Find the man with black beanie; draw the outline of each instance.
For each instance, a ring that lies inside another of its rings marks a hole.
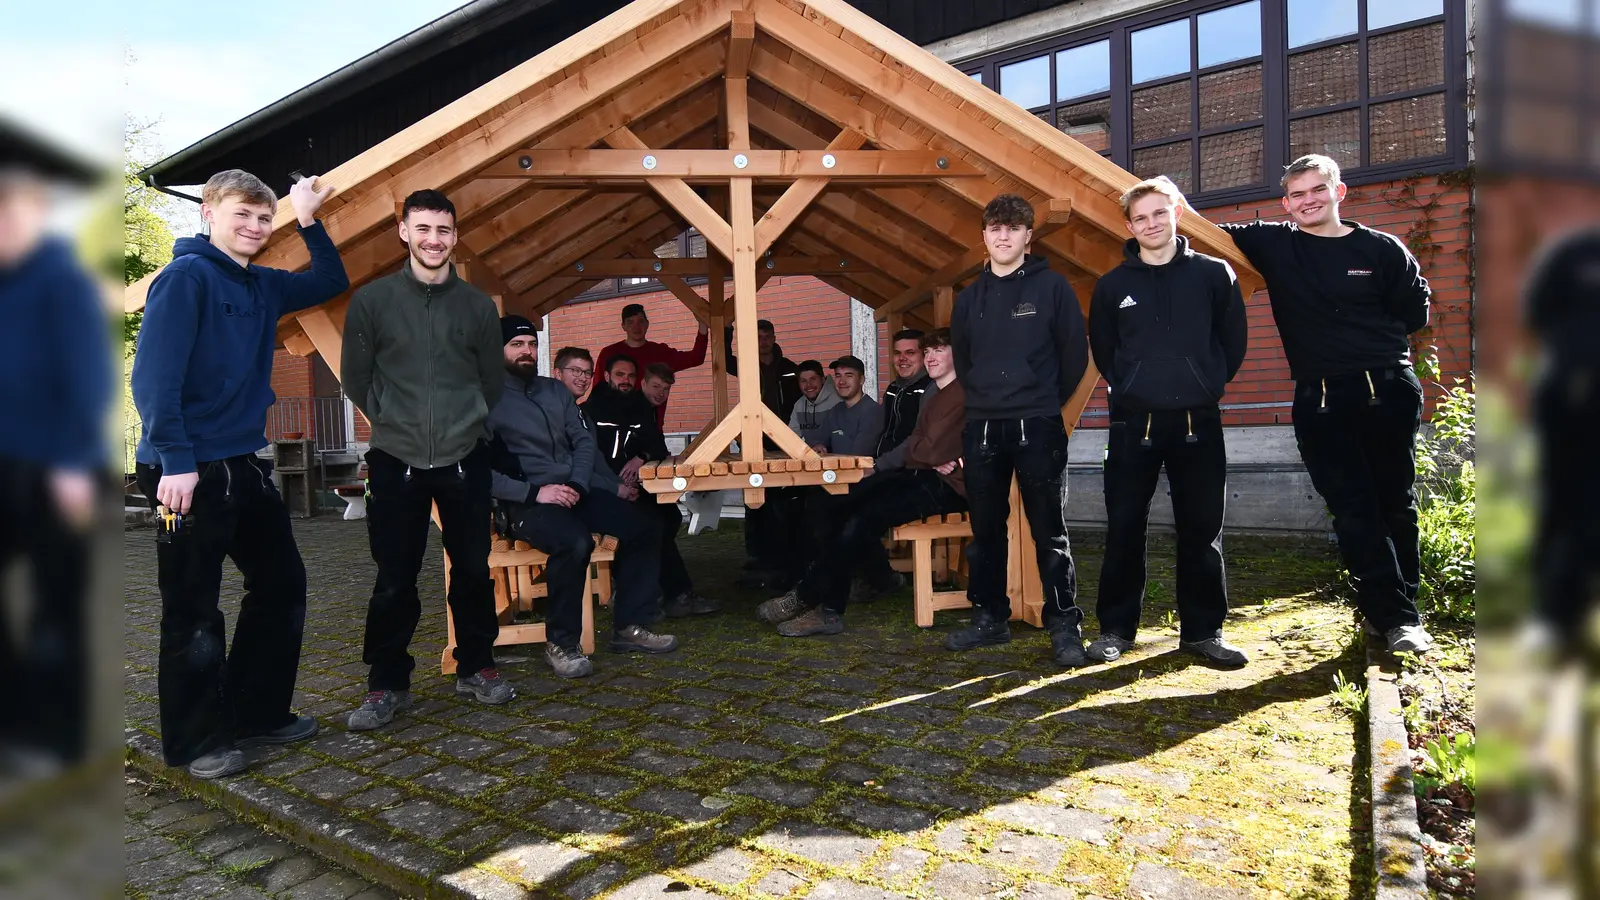
[[[1092,297],[1089,330],[1091,352],[1110,386],[1111,417],[1103,481],[1108,525],[1099,592],[1100,635],[1087,649],[1090,658],[1110,663],[1132,648],[1139,623],[1146,578],[1146,531],[1150,505],[1163,466],[1168,473],[1177,535],[1177,595],[1181,648],[1222,666],[1243,666],[1248,656],[1221,638],[1221,625],[1228,611],[1225,574],[1221,549],[1226,487],[1226,454],[1218,400],[1244,360],[1247,344],[1245,307],[1234,273],[1224,261],[1194,251],[1176,229],[1183,213],[1183,196],[1169,179],[1141,180],[1122,195],[1121,204],[1130,234],[1123,264],[1099,278]]]
[[[1088,352],[1083,314],[1070,284],[1041,257],[1025,254],[1033,238],[1034,211],[1023,197],[1002,193],[983,210],[982,233],[990,258],[982,274],[956,298],[951,326],[955,371],[965,390],[964,471],[973,537],[966,550],[970,566],[969,597],[975,608],[971,625],[947,636],[946,649],[963,650],[1010,641],[1007,581],[1009,492],[1014,473],[1033,537],[1044,596],[1043,622],[1051,637],[1053,659],[1063,667],[1087,664],[1081,637],[1082,611],[1076,606],[1076,574],[1066,530],[1065,501],[1068,436],[1060,413],[1087,370]]]

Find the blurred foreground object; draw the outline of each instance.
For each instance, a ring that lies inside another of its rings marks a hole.
[[[113,395],[109,323],[99,287],[80,265],[69,243],[45,232],[61,188],[90,188],[104,177],[95,166],[0,117],[0,613],[0,680],[11,699],[0,707],[0,779],[31,780],[82,761],[86,748],[89,660],[86,649],[91,530],[107,484],[108,449],[104,426]],[[7,595],[6,572],[17,559],[24,561],[31,590],[19,613],[16,598]]]

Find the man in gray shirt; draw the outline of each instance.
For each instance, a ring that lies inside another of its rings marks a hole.
[[[827,410],[823,417],[822,435],[813,448],[820,453],[863,456],[872,454],[881,430],[882,420],[879,404],[863,394],[864,363],[852,354],[833,361],[834,385],[841,402]]]

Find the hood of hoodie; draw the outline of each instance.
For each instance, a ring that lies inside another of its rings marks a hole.
[[[241,266],[211,241],[208,235],[198,234],[190,237],[179,238],[175,241],[172,251],[174,261],[183,256],[191,255],[203,258],[217,266],[221,273],[237,281],[244,281],[251,277],[250,269],[255,266]]]

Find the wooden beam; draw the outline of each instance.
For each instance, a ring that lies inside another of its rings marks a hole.
[[[659,277],[660,284],[670,292],[687,308],[700,324],[705,325],[709,328],[710,323],[709,308],[707,301],[699,296],[681,277],[671,275]]]
[[[713,395],[713,419],[719,422],[727,417],[730,409],[729,402],[726,353],[724,330],[726,324],[725,281],[726,270],[721,259],[707,259],[713,268],[708,272],[707,299],[709,311],[709,338]]]
[[[651,188],[705,237],[708,244],[726,257],[731,257],[733,240],[729,223],[714,210],[682,179],[669,177],[653,177],[647,180]],[[649,148],[635,133],[625,127],[606,135],[605,141],[608,145],[630,151],[645,151]],[[632,152],[635,171],[643,171],[640,153]],[[570,151],[575,152],[607,152],[603,151]],[[705,151],[672,151],[677,152],[709,152]]]
[[[679,276],[684,277],[709,277],[714,268],[726,275],[726,271],[708,258],[634,259],[629,258],[585,260],[571,266],[571,274],[590,278]],[[809,275],[825,272],[865,272],[876,271],[873,267],[843,255],[831,256],[764,256],[758,264],[758,274],[779,275]]]
[[[756,227],[756,254],[764,254],[784,231],[788,229],[813,201],[817,199],[826,188],[830,180],[826,177],[800,178],[787,188],[782,196],[769,208]],[[849,128],[843,130],[827,145],[826,150],[835,152],[856,151],[866,143],[866,137],[859,132]]]
[[[730,79],[742,79],[746,77],[751,52],[753,48],[756,34],[756,26],[754,14],[747,9],[735,9],[730,13],[731,29],[727,55],[726,77]]]
[[[795,460],[816,459],[820,456],[810,447],[780,418],[762,403],[761,405],[763,432],[772,439],[779,449]]]
[[[951,323],[955,293],[954,288],[948,284],[934,289],[933,295],[934,317],[933,325],[937,328],[948,327]]]
[[[725,96],[724,138],[723,143],[726,150],[744,152],[747,156],[751,149],[749,119],[748,83],[747,79],[730,77],[725,79]]]
[[[750,109],[750,120],[753,128],[788,145],[792,149],[801,150],[822,149],[827,145],[828,141],[817,136],[802,126],[771,108],[760,103],[752,103]]]
[[[955,155],[926,150],[858,150],[854,151],[650,149],[641,142],[637,148],[601,150],[526,149],[515,151],[486,167],[479,175],[485,178],[529,178],[557,182],[576,181],[680,179],[697,182],[719,181],[735,176],[774,181],[786,181],[807,176],[880,183],[984,177],[986,173]],[[729,132],[739,127],[730,115]]]
[[[764,459],[762,403],[757,328],[758,319],[753,182],[748,178],[730,178],[730,220],[734,235],[731,259],[735,289],[735,337],[740,365],[739,381],[740,402],[735,412],[741,419],[741,457],[746,463]]]
[[[693,465],[708,464],[722,454],[735,438],[739,437],[743,422],[741,417],[736,413],[725,417],[714,426],[701,432],[680,457],[683,464]],[[760,405],[759,398],[755,404]]]
[[[332,320],[326,309],[319,307],[298,313],[296,319],[315,348],[336,378],[340,378],[342,358],[342,331]]]

